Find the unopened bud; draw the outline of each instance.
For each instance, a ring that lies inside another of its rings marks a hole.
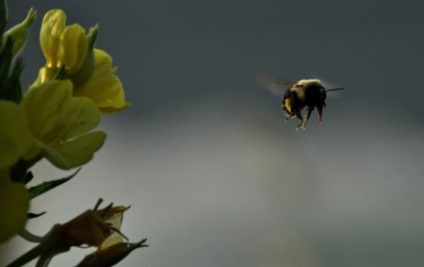
[[[86,256],[76,267],[90,267],[94,266],[99,267],[108,267],[112,266],[116,264],[126,257],[133,251],[138,248],[147,247],[145,243],[147,239],[144,239],[137,243],[118,243],[103,250],[99,250],[91,254]]]
[[[20,51],[24,45],[36,15],[36,12],[32,7],[28,12],[27,16],[24,21],[16,25],[4,33],[3,39],[3,43],[9,37],[10,37],[14,40],[12,52],[13,56],[17,55]]]

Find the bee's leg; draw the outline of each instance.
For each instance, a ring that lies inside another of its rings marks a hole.
[[[306,117],[305,118],[305,125],[306,123],[309,119],[313,110],[314,110],[313,106],[312,108],[308,108]]]
[[[296,131],[300,129],[305,130],[306,128],[304,126],[304,122],[303,121],[296,127]]]
[[[300,124],[297,126],[296,130],[300,128],[303,129],[305,129],[305,127],[304,127],[306,123],[306,122],[301,113],[299,110],[296,110],[295,113],[296,117],[300,120]]]
[[[303,121],[303,117],[300,111],[298,110],[297,109],[294,113],[299,120],[302,121]]]
[[[295,115],[293,114],[289,115],[286,115],[285,123],[286,122],[287,123],[289,119],[290,119]]]
[[[310,117],[311,113],[313,110],[313,108],[308,108],[307,115],[306,113],[305,117],[302,117],[301,122],[297,127],[298,128],[300,128],[304,130],[306,129],[306,124]]]

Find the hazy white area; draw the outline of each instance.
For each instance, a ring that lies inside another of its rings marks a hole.
[[[423,200],[421,175],[424,169],[419,160],[422,147],[420,132],[399,144],[400,133],[384,134],[393,131],[392,124],[374,127],[369,120],[363,122],[369,131],[355,131],[354,124],[359,123],[347,115],[348,121],[333,114],[347,112],[340,108],[328,113],[323,125],[317,126],[314,119],[306,131],[295,132],[295,121],[284,124],[282,118],[233,106],[218,106],[210,104],[188,107],[158,121],[147,121],[142,124],[107,123],[103,127],[109,131],[108,143],[90,164],[72,181],[58,189],[34,201],[32,211],[37,212],[48,210],[47,214],[29,224],[29,229],[43,234],[53,223],[66,221],[84,209],[93,206],[98,197],[120,204],[133,206],[125,216],[123,232],[134,241],[148,236],[151,247],[135,252],[119,266],[382,266],[397,266],[406,263],[410,266],[417,266],[424,260],[422,252],[424,215],[420,208]],[[56,257],[53,266],[69,266],[88,251],[75,249],[71,254]],[[23,243],[16,239],[14,249],[8,251],[5,259],[22,250]],[[35,172],[40,176],[52,176],[46,164]],[[381,139],[372,137],[385,134]]]

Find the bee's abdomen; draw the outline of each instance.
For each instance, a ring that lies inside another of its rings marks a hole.
[[[304,100],[306,105],[309,106],[314,106],[319,105],[325,101],[326,97],[326,93],[324,88],[320,86],[313,86],[305,88],[305,96]]]

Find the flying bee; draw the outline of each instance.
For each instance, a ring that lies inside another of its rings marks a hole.
[[[332,91],[343,90],[343,88],[338,88],[326,89],[323,84],[319,79],[303,79],[294,84],[283,81],[269,75],[259,75],[257,78],[257,82],[275,92],[276,91],[282,88],[287,88],[282,100],[281,107],[286,116],[286,122],[290,119],[295,117],[300,120],[300,123],[296,129],[305,129],[305,126],[313,110],[317,107],[318,113],[318,123],[321,123],[323,109],[326,105],[325,100],[328,92]],[[307,111],[306,115],[302,115],[302,111],[305,107]]]

